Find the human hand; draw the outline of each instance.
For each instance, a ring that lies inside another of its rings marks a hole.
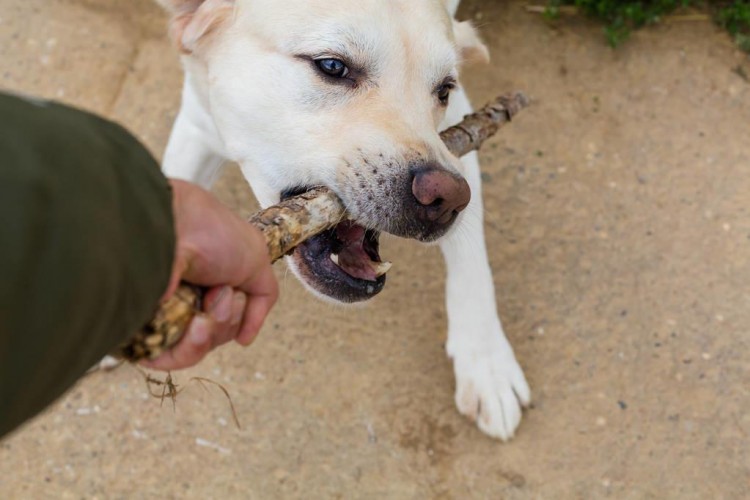
[[[265,240],[261,232],[232,212],[206,191],[191,183],[172,179],[170,183],[173,190],[173,206],[176,234],[176,254],[168,288],[163,298],[170,297],[182,280],[209,288],[204,299],[204,314],[198,314],[190,323],[183,338],[172,348],[154,360],[142,363],[149,368],[164,370],[174,370],[196,365],[212,349],[233,339],[245,346],[252,343],[278,296],[278,286],[272,270]]]

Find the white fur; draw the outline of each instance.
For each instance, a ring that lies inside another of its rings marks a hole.
[[[458,161],[450,156],[436,133],[439,128],[456,123],[472,109],[462,90],[454,92],[447,113],[436,106],[427,82],[455,70],[463,51],[483,51],[479,41],[464,25],[452,41],[449,36],[454,26],[445,9],[454,14],[459,0],[445,0],[444,6],[433,0],[317,1],[238,0],[231,22],[213,19],[203,11],[201,24],[213,27],[210,41],[195,40],[184,59],[186,78],[181,109],[164,157],[164,173],[210,187],[224,159],[237,161],[262,206],[277,202],[280,190],[297,185],[325,184],[336,190],[357,218],[372,223],[369,206],[355,206],[357,187],[344,164],[368,155],[375,162],[377,152],[396,159],[410,151],[429,152],[468,180],[473,199],[451,232],[439,242],[447,264],[448,355],[453,359],[456,378],[456,403],[460,412],[476,421],[481,431],[504,440],[512,437],[521,417],[521,407],[530,401],[529,388],[502,329],[496,308],[494,287],[484,241],[480,173],[475,152]],[[352,97],[315,79],[309,70],[287,54],[326,52],[329,45],[339,46],[341,33],[357,35],[355,55],[371,61],[384,74],[367,99]],[[188,31],[191,20],[184,17],[184,5],[192,0],[170,0]],[[473,46],[456,47],[459,36]],[[432,61],[432,65],[421,65],[418,61]]]

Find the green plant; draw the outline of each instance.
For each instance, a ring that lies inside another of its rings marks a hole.
[[[615,47],[624,41],[633,30],[660,21],[662,17],[673,12],[678,8],[691,6],[712,8],[716,21],[733,35],[737,44],[744,50],[750,52],[750,0],[549,0],[544,15],[549,18],[557,18],[561,5],[574,5],[579,11],[605,22],[604,31],[609,44]]]
[[[658,22],[662,16],[671,12],[678,8],[693,4],[696,0],[642,0],[638,1],[606,0],[549,0],[548,11],[550,16],[554,16],[561,5],[573,5],[583,12],[605,22],[605,34],[610,45],[614,47],[618,45],[627,38],[631,31],[646,25]]]
[[[724,5],[720,5],[717,9],[716,14],[716,19],[718,23],[725,28],[733,35],[737,45],[745,51],[750,52],[750,1],[744,1],[724,2]]]

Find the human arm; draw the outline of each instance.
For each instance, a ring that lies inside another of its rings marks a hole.
[[[205,316],[191,325],[187,338],[152,366],[164,369],[183,367],[198,362],[211,348],[235,337],[243,344],[250,342],[276,297],[276,286],[262,246],[252,234],[253,230],[199,188],[165,179],[152,156],[129,133],[115,124],[92,115],[50,102],[24,99],[0,94],[0,436],[57,398],[92,365],[147,321],[170,284],[185,278],[206,286],[230,285],[219,305],[236,313],[241,309],[242,321],[234,325],[217,317],[216,300],[221,288],[211,289],[206,301],[214,319]],[[216,256],[224,256],[213,269]],[[189,342],[202,336],[204,343]],[[223,237],[211,237],[218,229]]]

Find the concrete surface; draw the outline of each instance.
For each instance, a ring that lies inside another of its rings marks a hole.
[[[640,32],[616,52],[605,46],[599,26],[574,17],[551,27],[519,2],[465,1],[460,15],[477,20],[494,56],[492,66],[472,69],[464,80],[477,104],[506,90],[525,89],[535,103],[483,151],[488,239],[503,322],[531,385],[535,401],[511,444],[488,440],[454,410],[452,370],[443,353],[445,323],[440,256],[437,250],[390,238],[382,252],[396,263],[385,292],[364,310],[327,307],[308,296],[280,264],[282,298],[259,341],[248,351],[233,346],[214,353],[202,366],[174,376],[185,388],[174,409],[147,396],[142,376],[129,367],[90,376],[42,416],[0,445],[0,497],[5,498],[641,498],[742,498],[750,488],[750,336],[750,124],[750,86],[736,68],[750,72],[750,63],[711,22],[674,22]],[[177,108],[181,76],[176,56],[163,34],[165,18],[149,0],[0,0],[0,87],[60,98],[124,122],[160,156]],[[255,209],[248,190],[235,168],[228,168],[215,192],[245,215]],[[190,376],[205,376],[224,384],[232,395],[243,429],[233,428],[227,402],[218,391],[187,384]]]

